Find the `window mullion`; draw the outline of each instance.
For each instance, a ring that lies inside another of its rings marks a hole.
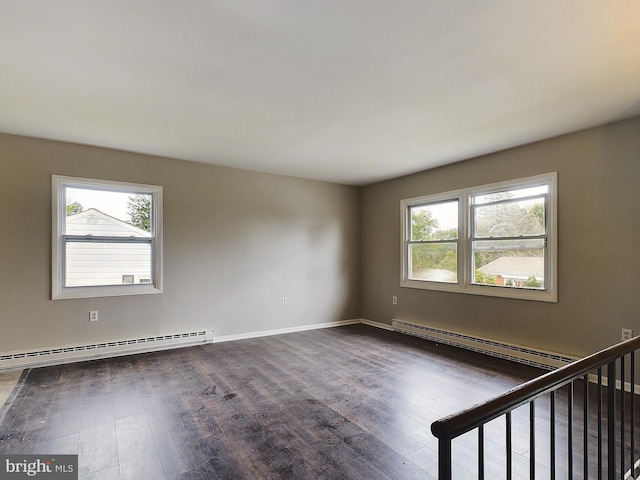
[[[454,238],[455,239],[433,240],[408,240],[407,243],[409,245],[430,244],[441,244],[458,243],[458,239]]]
[[[478,241],[500,241],[505,240],[511,241],[516,240],[514,241],[521,240],[538,240],[547,238],[547,234],[540,234],[538,235],[529,235],[507,236],[498,236],[482,237],[478,237],[471,235],[469,239],[473,242]]]
[[[481,207],[493,206],[528,201],[536,199],[543,198],[545,202],[549,194],[543,193],[528,196],[511,198],[493,201],[483,203],[473,204],[471,206],[473,209]],[[490,194],[490,192],[484,192],[482,195]]]
[[[90,243],[144,243],[151,244],[154,237],[134,237],[112,236],[77,235],[63,235],[62,238],[63,242]]]
[[[459,237],[461,242],[460,249],[459,283],[464,289],[470,284],[471,278],[471,271],[469,267],[470,261],[472,257],[470,237],[474,227],[474,217],[473,210],[469,207],[471,206],[470,195],[464,192],[460,197],[459,203],[460,207],[459,212]]]
[[[542,247],[538,246],[533,246],[519,245],[511,246],[489,247],[479,247],[475,245],[474,246],[473,250],[478,252],[483,251],[483,252],[496,251],[502,251],[504,250],[511,251],[539,250]]]

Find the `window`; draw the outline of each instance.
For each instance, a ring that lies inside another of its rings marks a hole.
[[[403,200],[401,204],[402,242],[402,272],[401,285],[406,287],[554,302],[557,298],[556,191],[557,173],[543,175],[439,194]]]
[[[410,219],[409,238],[407,243],[408,249],[408,278],[415,280],[449,283],[457,283],[458,279],[457,270],[458,246],[458,207],[459,201],[457,198],[452,200],[436,201],[423,204],[410,205],[407,210]]]
[[[52,299],[58,299],[158,293],[162,291],[162,187],[100,180],[58,176],[53,176],[52,183]]]

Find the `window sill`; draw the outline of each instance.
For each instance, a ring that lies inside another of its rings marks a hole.
[[[510,288],[489,286],[471,285],[464,286],[454,283],[444,283],[405,279],[401,281],[401,287],[455,293],[515,299],[555,303],[558,301],[556,293],[545,290],[538,290],[519,288]]]
[[[155,294],[162,293],[162,290],[151,284],[143,285],[122,285],[100,286],[78,287],[65,287],[59,292],[52,294],[52,300],[57,300],[83,298],[93,298],[117,296],[142,295],[149,294]]]

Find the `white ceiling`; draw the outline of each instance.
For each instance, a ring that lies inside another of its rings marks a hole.
[[[0,132],[10,133],[114,148],[261,171],[357,185],[362,185],[640,114],[640,0],[226,0],[0,0]]]

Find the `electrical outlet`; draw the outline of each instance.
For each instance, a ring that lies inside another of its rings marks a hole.
[[[624,329],[623,327],[621,337],[622,341],[628,340],[632,338],[633,336],[633,331],[630,329]]]
[[[98,311],[90,311],[89,314],[89,321],[92,322],[97,322],[98,320]]]
[[[287,297],[283,297],[282,300],[282,305],[285,306],[287,305]]]
[[[397,303],[397,298],[398,297],[394,296],[392,298],[392,303],[393,305],[397,305],[398,301]]]

